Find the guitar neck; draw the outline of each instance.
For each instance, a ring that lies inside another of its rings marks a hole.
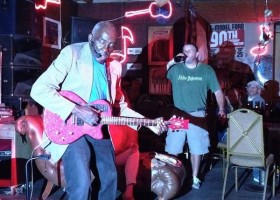
[[[157,126],[158,122],[159,121],[145,118],[137,118],[121,117],[103,116],[101,118],[101,122],[99,123],[108,125],[112,124],[113,125],[122,125],[139,126]]]

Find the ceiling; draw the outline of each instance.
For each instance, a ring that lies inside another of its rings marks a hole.
[[[150,1],[154,1],[152,0],[71,0],[77,3],[83,4],[85,3],[89,3],[89,2],[94,4],[101,3],[122,3],[127,2],[125,3],[133,2],[137,2]]]
[[[190,1],[196,10],[204,19],[210,23],[232,23],[237,22],[241,23],[258,22],[264,22],[264,11],[266,8],[266,2],[268,9],[272,10],[273,14],[272,15],[271,20],[276,21],[280,21],[280,0],[190,0]]]
[[[119,2],[119,3],[126,2],[134,2],[149,1],[154,1],[152,0],[91,0],[93,4],[94,3],[104,3]]]

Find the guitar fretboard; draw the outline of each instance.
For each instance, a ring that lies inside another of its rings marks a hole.
[[[103,116],[100,123],[103,124],[107,124],[107,125],[111,124],[116,125],[127,125],[136,126],[140,125],[141,126],[155,126],[157,125],[159,121],[150,119],[142,118],[135,118],[123,117],[119,117]]]

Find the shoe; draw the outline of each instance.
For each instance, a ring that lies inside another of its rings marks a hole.
[[[201,181],[196,177],[193,177],[193,181],[192,188],[197,189],[199,189],[201,185]]]
[[[253,168],[253,180],[256,184],[257,183],[261,185],[265,185],[264,184],[265,171],[262,170],[257,168]]]
[[[253,181],[257,183],[259,183],[259,178],[253,178]]]

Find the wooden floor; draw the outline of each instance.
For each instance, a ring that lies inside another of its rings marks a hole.
[[[222,166],[220,160],[217,160],[212,169],[207,169],[206,174],[200,189],[199,190],[191,189],[189,185],[187,185],[182,189],[181,194],[176,197],[175,200],[214,200],[221,199],[223,183]],[[262,199],[262,191],[252,191],[250,187],[248,187],[253,185],[252,178],[252,174],[249,174],[246,180],[243,184],[238,192],[235,191],[233,187],[234,174],[234,170],[230,170],[227,187],[228,194],[225,200],[255,200]],[[0,200],[26,200],[26,195],[24,191],[25,190],[18,186],[17,190],[18,194],[14,195],[7,194],[10,190],[7,188],[0,188]],[[32,196],[32,200],[39,200],[42,193],[43,187],[45,183],[43,178],[36,181],[35,182]],[[136,200],[153,200],[157,197],[152,193],[147,191],[146,193],[140,192],[136,190],[135,192]],[[64,193],[61,188],[55,187],[52,191],[51,195],[46,200],[58,200],[63,199]],[[279,200],[280,196],[279,177],[277,177],[277,188],[276,195],[274,199]],[[271,189],[269,187],[267,194],[267,199],[270,195]],[[118,199],[121,200],[121,198]]]

